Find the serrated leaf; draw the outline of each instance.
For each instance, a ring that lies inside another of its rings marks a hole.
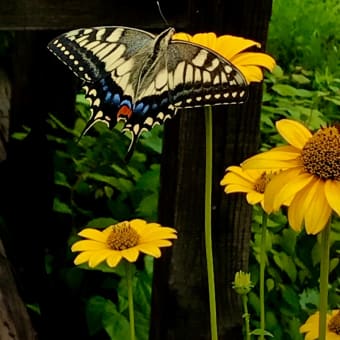
[[[308,312],[317,308],[319,304],[319,293],[318,289],[314,289],[308,288],[301,293],[299,297],[300,297],[299,302],[301,306],[302,309]]]

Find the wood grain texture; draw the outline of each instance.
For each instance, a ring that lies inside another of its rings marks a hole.
[[[79,27],[88,27],[102,25],[120,25],[136,27],[143,27],[146,29],[164,29],[166,26],[162,20],[156,5],[156,1],[146,1],[126,0],[122,1],[112,0],[34,0],[0,0],[0,29],[12,30],[31,29],[29,30],[52,29],[60,29],[64,30]],[[178,27],[182,27],[187,24],[184,19],[187,11],[180,0],[175,0],[168,4],[162,4],[162,9],[171,25]],[[176,6],[181,8],[181,11],[175,11]]]
[[[201,340],[211,339],[210,332],[208,293],[204,244],[204,180],[205,134],[203,109],[179,112],[175,120],[167,122],[165,129],[161,175],[161,195],[159,205],[159,219],[160,223],[174,227],[180,232],[172,251],[156,262],[154,275],[152,321],[150,340],[196,339]],[[215,107],[213,115],[214,153],[213,164],[212,221],[219,340],[242,340],[242,314],[239,296],[234,292],[231,286],[236,271],[247,270],[248,264],[251,217],[251,207],[246,203],[244,195],[236,194],[227,196],[219,184],[228,165],[236,165],[250,155],[256,152],[259,144],[259,123],[261,107],[262,90],[261,85],[250,85],[250,98],[245,104],[226,107]],[[234,1],[214,1],[190,1],[189,7],[192,12],[189,31],[214,31],[220,34],[233,34],[253,39],[262,43],[266,41],[267,32],[271,9],[271,0],[254,1],[250,0]]]

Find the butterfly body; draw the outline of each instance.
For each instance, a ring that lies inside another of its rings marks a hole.
[[[178,108],[182,108],[211,105],[241,103],[247,98],[247,83],[241,72],[227,60],[210,49],[193,43],[172,39],[174,28],[168,28],[156,36],[148,32],[133,28],[113,26],[73,30],[61,35],[49,43],[48,49],[70,68],[75,75],[84,81],[85,97],[89,100],[92,114],[87,126],[86,131],[96,122],[103,121],[111,128],[120,120],[125,120],[124,131],[130,131],[132,135],[130,150],[144,130],[150,130],[155,124],[162,124],[165,120],[174,116]]]

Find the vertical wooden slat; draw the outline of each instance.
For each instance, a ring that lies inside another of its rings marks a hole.
[[[171,251],[155,263],[153,290],[152,321],[150,335],[151,340],[199,339],[204,340],[210,339],[209,309],[204,244],[204,220],[203,216],[204,192],[204,170],[205,144],[204,118],[202,110],[180,111],[177,118],[167,124],[165,131],[163,157],[161,171],[161,192],[159,208],[159,217],[160,223],[178,228],[179,237]],[[259,122],[262,90],[260,85],[252,85],[248,102],[244,105],[214,108],[213,120],[214,150],[213,169],[214,173],[212,198],[214,258],[218,317],[219,339],[242,339],[241,327],[242,323],[240,300],[231,287],[235,272],[241,269],[246,271],[248,263],[251,216],[251,208],[241,195],[226,196],[219,184],[225,169],[229,165],[239,163],[257,149],[259,140]],[[254,1],[212,1],[191,1],[189,7],[192,11],[191,32],[213,30],[219,33],[239,35],[265,43],[271,8],[271,0]]]

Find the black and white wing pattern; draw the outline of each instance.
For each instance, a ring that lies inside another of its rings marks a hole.
[[[156,36],[148,32],[133,28],[114,26],[79,29],[63,34],[51,41],[48,45],[48,49],[70,68],[75,75],[84,81],[85,96],[90,102],[92,115],[86,128],[86,132],[95,122],[104,121],[111,129],[120,119],[125,121],[123,131],[131,131],[132,139],[129,151],[133,147],[141,133],[145,130],[150,130],[155,124],[161,124],[167,119],[173,117],[178,109],[209,105],[217,105],[241,103],[246,100],[248,93],[248,87],[247,82],[241,72],[227,60],[212,50],[194,43],[171,39],[175,29],[169,28]]]

